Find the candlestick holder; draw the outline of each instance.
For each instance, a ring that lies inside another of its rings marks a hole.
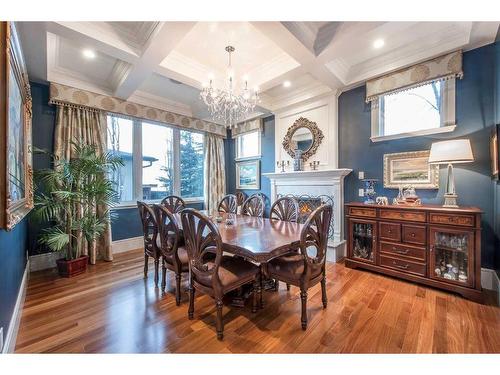
[[[310,162],[309,165],[312,171],[313,170],[317,170],[318,167],[320,163],[319,161],[312,161],[314,162]]]
[[[285,171],[285,165],[287,168],[290,164],[290,161],[288,160],[286,161],[277,161],[277,167],[280,168],[281,168],[281,173],[284,173]]]

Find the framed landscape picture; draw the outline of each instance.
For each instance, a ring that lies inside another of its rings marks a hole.
[[[236,189],[260,190],[260,160],[251,160],[253,161],[236,162]]]
[[[10,230],[33,208],[33,178],[31,140],[31,99],[29,83],[26,68],[14,23],[8,22],[0,22],[0,38],[1,42],[0,61],[0,149],[1,156],[0,161],[0,228]]]
[[[432,165],[428,162],[430,151],[421,151],[386,154],[384,156],[384,188],[398,188],[403,185],[411,185],[417,189],[439,189],[439,165]]]

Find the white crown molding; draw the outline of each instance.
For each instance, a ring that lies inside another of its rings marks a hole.
[[[333,93],[332,89],[320,82],[312,82],[312,83],[299,87],[284,95],[276,97],[271,97],[268,95],[263,94],[261,97],[262,102],[262,106],[274,112],[280,111],[288,107],[296,105],[309,100],[317,99],[322,96],[331,94]]]
[[[113,68],[110,78],[108,79],[109,83],[109,87],[113,89],[114,91],[118,87],[119,87],[130,71],[132,67],[132,65],[120,60],[117,60]]]
[[[265,83],[294,69],[300,66],[300,64],[283,51],[272,59],[267,61],[259,66],[249,71],[248,74],[251,80],[252,84],[260,86],[260,85]]]
[[[164,110],[191,117],[193,116],[192,110],[190,106],[186,104],[168,99],[164,97],[159,96],[143,91],[137,90],[128,100],[128,101]]]

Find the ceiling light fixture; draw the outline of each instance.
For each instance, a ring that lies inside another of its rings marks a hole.
[[[89,49],[84,49],[82,52],[83,56],[88,59],[94,59],[96,56],[95,52]]]
[[[373,47],[376,49],[382,48],[385,44],[385,41],[382,39],[376,39],[373,43]]]
[[[252,90],[248,90],[248,77],[244,75],[243,88],[238,94],[235,89],[234,74],[231,64],[231,54],[236,50],[232,45],[225,48],[229,55],[227,75],[228,80],[226,89],[218,89],[213,87],[213,82],[214,78],[213,74],[209,74],[209,84],[204,86],[200,93],[200,97],[207,106],[214,120],[223,123],[226,127],[230,129],[238,123],[246,118],[255,107],[259,100],[258,87],[256,87]]]
[[[291,86],[291,82],[287,80],[288,81],[284,81],[283,83],[283,87],[287,88]]]

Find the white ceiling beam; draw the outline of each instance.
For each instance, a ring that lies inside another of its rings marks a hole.
[[[285,52],[301,65],[299,72],[304,73],[308,73],[316,79],[327,85],[334,91],[342,86],[342,81],[322,64],[318,64],[317,59],[313,52],[293,35],[293,33],[287,29],[287,27],[280,22],[253,22],[252,24],[260,31],[269,38]]]
[[[149,40],[140,58],[125,75],[116,88],[114,94],[117,98],[128,99],[155,70],[165,58],[177,45],[192,28],[197,22],[163,22],[157,28]]]

